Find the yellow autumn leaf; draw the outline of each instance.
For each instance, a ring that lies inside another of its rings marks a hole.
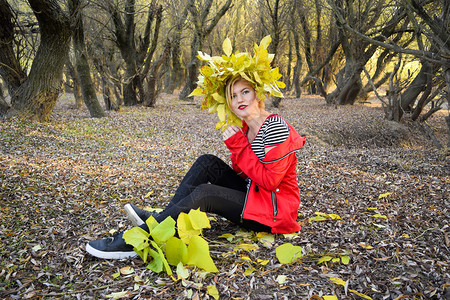
[[[235,247],[234,247],[233,251],[237,251],[242,249],[243,250],[247,251],[251,251],[259,249],[259,246],[255,244],[250,244],[242,243],[244,244],[240,244]]]
[[[214,285],[211,285],[207,286],[207,293],[215,299],[219,299],[219,293],[216,286]]]
[[[358,244],[360,245],[360,246],[368,250],[374,249],[375,248],[363,242],[362,242]]]
[[[252,267],[248,267],[244,272],[244,275],[247,276],[251,275],[255,270],[256,269]]]
[[[272,40],[270,35],[268,35],[264,37],[261,41],[260,45],[264,47],[265,48],[267,48],[269,44],[270,44]]]
[[[338,277],[331,277],[330,280],[334,283],[338,285],[340,285],[345,286],[346,282],[340,278]]]
[[[220,121],[215,128],[224,130],[228,125],[242,126],[242,121],[230,111],[222,109],[217,105],[222,104],[228,108],[225,96],[225,87],[228,80],[238,74],[244,79],[253,84],[258,98],[263,102],[270,95],[276,97],[284,97],[280,89],[284,87],[284,83],[277,81],[281,76],[277,67],[273,69],[270,63],[275,55],[268,53],[267,48],[272,40],[270,36],[266,36],[261,41],[260,45],[255,44],[253,51],[253,55],[247,52],[233,53],[232,45],[230,39],[226,38],[223,42],[222,47],[225,55],[217,56],[211,56],[200,51],[198,53],[198,58],[208,63],[200,68],[200,74],[197,82],[198,88],[190,95],[198,95],[204,97],[201,107],[202,110],[208,108],[210,113],[217,113]]]
[[[232,52],[232,45],[230,39],[227,37],[224,41],[222,46],[223,48],[223,50],[226,56],[231,56]]]
[[[388,219],[386,215],[376,214],[372,215],[371,216],[371,217],[376,218]]]
[[[193,90],[189,96],[189,97],[194,96],[201,96],[203,95],[203,91],[205,91],[201,88],[197,88]]]
[[[392,194],[392,192],[389,192],[381,194],[378,196],[378,199],[386,198],[388,196]]]
[[[349,291],[363,298],[368,300],[372,300],[372,298],[371,297],[359,292],[355,290],[349,289]]]

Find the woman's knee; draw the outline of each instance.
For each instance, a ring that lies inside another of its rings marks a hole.
[[[203,154],[197,158],[196,163],[201,163],[203,165],[207,165],[214,161],[219,160],[221,160],[218,157],[212,154]]]

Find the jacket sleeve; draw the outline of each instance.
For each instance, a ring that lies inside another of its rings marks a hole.
[[[234,158],[233,167],[235,163],[238,168],[239,168],[250,178],[259,185],[268,190],[275,190],[281,182],[289,168],[290,162],[290,155],[284,158],[274,162],[266,163],[261,162],[251,148],[251,146],[247,139],[241,131],[239,131],[225,141],[225,143],[231,153],[232,162]],[[276,149],[273,149],[267,153],[270,153]]]
[[[243,171],[237,164],[236,160],[236,156],[232,153],[230,157],[232,163],[232,167],[233,169],[241,178],[245,179],[249,178],[248,177]]]

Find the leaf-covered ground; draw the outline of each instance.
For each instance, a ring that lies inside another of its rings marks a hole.
[[[90,119],[86,110],[71,110],[71,99],[60,99],[49,123],[31,123],[18,120],[0,121],[0,299],[49,299],[62,298],[93,299],[110,297],[164,299],[212,299],[206,292],[206,286],[215,284],[222,299],[318,299],[322,296],[336,295],[338,299],[362,299],[362,293],[373,299],[449,299],[450,290],[449,263],[449,201],[450,173],[448,152],[436,150],[421,130],[413,124],[396,124],[383,120],[383,113],[377,105],[334,107],[327,106],[319,98],[284,99],[280,109],[270,109],[279,113],[307,137],[307,144],[298,154],[298,178],[302,201],[299,220],[303,228],[298,235],[275,235],[274,241],[256,238],[254,233],[240,232],[238,227],[216,216],[211,229],[204,232],[209,241],[212,256],[219,270],[217,274],[194,273],[187,281],[176,281],[166,275],[152,273],[140,259],[116,261],[99,260],[88,255],[84,250],[86,242],[110,235],[112,230],[123,230],[131,227],[124,214],[123,205],[129,202],[146,207],[163,207],[170,199],[182,177],[197,156],[210,152],[227,160],[229,155],[218,131],[213,131],[217,117],[200,111],[198,103],[179,102],[173,95],[162,95],[156,108],[126,107],[119,112],[109,112],[109,118]],[[304,257],[291,265],[281,265],[275,255],[275,248],[285,243],[303,247]],[[447,139],[443,113],[430,120],[429,125],[444,145]],[[339,215],[340,219],[312,220],[316,212]],[[327,256],[335,259],[318,265],[319,259]],[[332,281],[336,277],[346,282],[344,286]],[[349,255],[349,264],[343,264],[340,258]],[[229,233],[229,240],[219,236]]]

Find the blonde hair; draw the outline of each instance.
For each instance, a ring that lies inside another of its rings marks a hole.
[[[225,89],[226,99],[228,106],[231,111],[231,103],[233,92],[233,88],[235,83],[241,80],[243,80],[247,82],[251,85],[255,92],[256,94],[256,90],[254,84],[241,77],[239,74],[237,74],[230,78],[227,83]],[[260,109],[264,109],[265,107],[265,102],[258,98],[257,97],[258,103],[258,105]]]

